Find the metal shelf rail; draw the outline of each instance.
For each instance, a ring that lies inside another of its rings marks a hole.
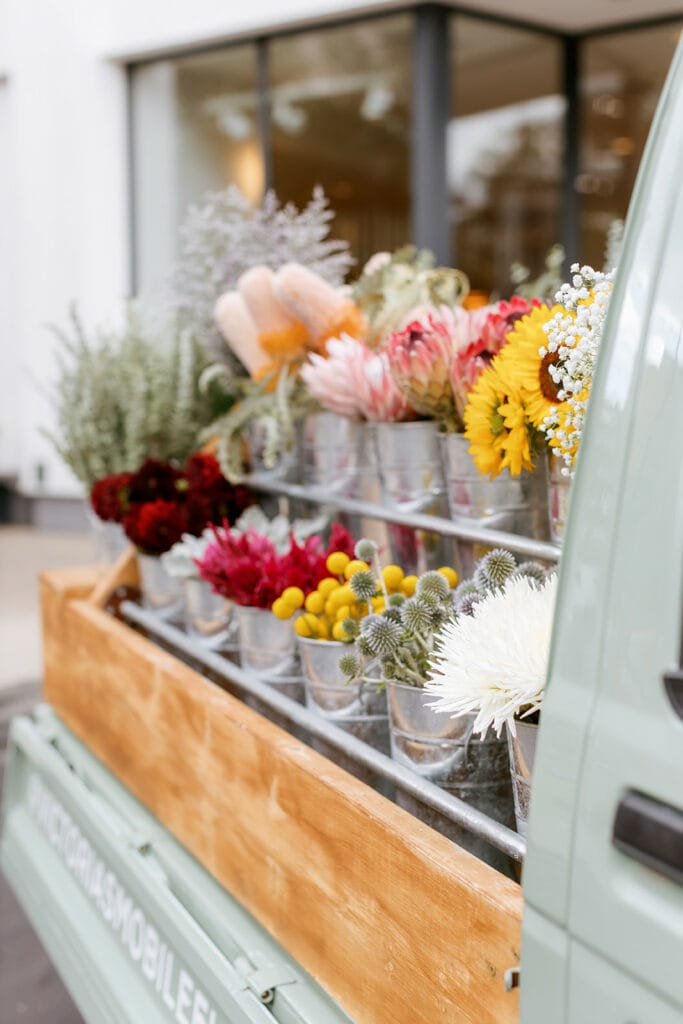
[[[161,619],[158,615],[130,601],[124,601],[119,611],[129,623],[141,627],[158,640],[168,645],[184,660],[198,664],[242,693],[254,697],[293,726],[305,730],[309,736],[322,740],[351,759],[359,766],[369,770],[420,802],[517,861],[522,861],[527,845],[520,835],[440,788],[288,697],[283,695],[251,673],[240,668],[214,652],[208,650],[174,625]]]
[[[245,484],[255,491],[299,500],[362,516],[492,547],[502,547],[518,554],[556,564],[561,554],[560,547],[550,542],[540,541],[512,533],[481,527],[462,520],[449,519],[418,512],[408,512],[362,500],[342,496],[318,486],[291,483],[264,475],[253,474],[245,479]]]

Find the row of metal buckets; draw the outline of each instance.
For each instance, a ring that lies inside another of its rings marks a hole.
[[[338,641],[320,641],[296,637],[291,622],[277,619],[270,611],[249,607],[230,606],[203,581],[193,579],[185,583],[184,602],[164,605],[162,572],[154,580],[155,565],[142,559],[143,599],[166,617],[175,618],[198,643],[235,659],[246,670],[320,716],[501,823],[525,833],[536,727],[518,723],[517,736],[498,739],[490,732],[484,739],[473,734],[473,715],[454,719],[432,711],[425,691],[393,680],[382,684],[376,677],[349,684],[339,668],[339,657],[349,649]],[[337,749],[315,739],[313,747],[351,773],[396,800],[398,804],[463,847],[500,870],[513,874],[512,864],[506,856],[414,798],[393,788]],[[245,701],[282,726],[287,725],[253,697]]]
[[[569,481],[556,458],[549,459],[545,451],[538,453],[535,472],[512,477],[506,469],[493,480],[479,473],[469,452],[469,441],[461,434],[442,433],[434,421],[371,424],[358,422],[330,413],[310,415],[299,426],[297,447],[268,472],[273,476],[320,487],[329,495],[358,498],[380,503],[385,507],[408,513],[424,513],[541,540],[561,542],[569,497]],[[433,533],[388,525],[388,545],[394,559],[408,571],[421,571],[453,560],[453,541]],[[457,542],[455,556],[463,572],[468,572],[477,556],[470,542]],[[258,458],[262,445],[257,428],[253,427],[249,440],[253,469],[265,472]]]

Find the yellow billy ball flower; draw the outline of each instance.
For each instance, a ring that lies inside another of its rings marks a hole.
[[[339,580],[330,576],[331,577],[325,577],[318,585],[317,590],[324,598],[328,598],[331,592],[339,586]]]
[[[323,619],[318,619],[318,639],[326,640],[330,640],[330,627],[326,619],[322,618]]]
[[[383,596],[379,596],[371,599],[372,606],[375,613],[381,613],[385,608],[385,601]]]
[[[443,566],[437,570],[447,581],[452,589],[456,587],[459,578],[457,573],[452,567]]]
[[[281,597],[274,601],[272,608],[272,612],[278,619],[285,620],[291,618],[295,609]]]
[[[344,570],[344,575],[347,581],[356,573],[362,571],[366,571],[369,567],[367,563],[363,560],[355,559],[348,563]]]
[[[281,600],[285,601],[293,609],[298,609],[302,607],[304,603],[304,593],[302,589],[292,585],[284,590],[281,596]]]
[[[325,600],[322,594],[315,590],[306,597],[304,605],[307,611],[317,615],[320,615],[324,610]]]
[[[408,575],[403,578],[400,585],[401,592],[407,597],[412,597],[414,593],[419,578],[415,575]]]
[[[330,574],[336,576],[341,576],[344,572],[350,561],[350,557],[343,552],[333,552],[328,557],[326,561],[326,567]]]
[[[386,586],[389,591],[397,591],[404,577],[404,573],[400,566],[391,564],[384,567],[381,572],[382,577]]]
[[[294,629],[297,634],[298,635],[305,638],[311,638],[312,635],[310,627],[304,616],[299,616],[294,623]]]
[[[345,604],[336,611],[335,619],[338,623],[340,621],[342,622],[351,616],[351,610],[348,604]]]

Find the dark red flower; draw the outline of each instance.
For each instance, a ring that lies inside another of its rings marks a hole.
[[[199,535],[208,524],[218,524],[227,519],[231,525],[246,507],[253,503],[253,497],[248,488],[241,486],[236,487],[229,483],[222,474],[218,463],[213,455],[197,453],[188,460],[184,473],[188,485],[186,495],[188,515],[188,532]]]
[[[121,522],[128,505],[131,473],[120,473],[107,476],[95,482],[90,490],[90,503],[93,510],[100,519],[107,521]]]
[[[217,460],[212,454],[194,453],[187,461],[184,472],[187,479],[190,490],[198,490],[205,491],[221,481],[226,482],[223,477]]]
[[[133,505],[123,519],[123,525],[127,536],[144,554],[159,555],[167,551],[180,539],[187,527],[187,520],[184,507],[176,501],[158,500]]]
[[[226,522],[223,529],[215,531],[217,539],[208,546],[203,559],[197,563],[200,576],[210,582],[214,590],[241,605],[270,609],[274,601],[288,586],[298,586],[307,594],[316,589],[319,583],[328,573],[325,563],[329,552],[341,550],[353,556],[354,540],[347,530],[337,523],[332,527],[329,544],[325,546],[320,536],[314,535],[300,545],[292,536],[288,552],[279,555],[271,541],[251,530],[240,536],[231,533]]]
[[[169,501],[176,499],[186,486],[182,473],[170,463],[148,458],[139,469],[131,478],[129,492],[129,498],[131,502],[148,502],[163,499]]]

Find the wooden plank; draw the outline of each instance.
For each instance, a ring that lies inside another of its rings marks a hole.
[[[139,587],[139,573],[135,547],[131,543],[112,565],[101,576],[89,597],[91,603],[100,607],[104,607],[112,594],[119,586]]]
[[[50,589],[46,588],[45,697],[80,738],[236,898],[297,958],[358,1024],[512,1024],[518,1017],[518,995],[504,993],[503,971],[518,962],[522,900],[519,887],[457,847],[119,621],[87,601],[66,601],[55,610]]]

